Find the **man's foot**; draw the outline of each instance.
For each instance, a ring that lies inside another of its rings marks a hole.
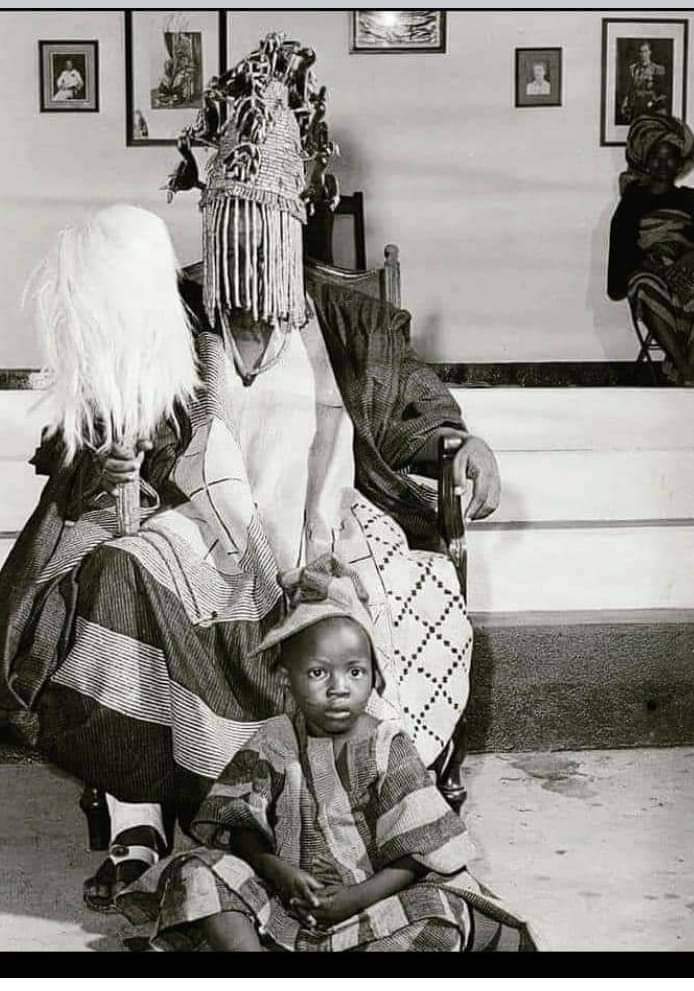
[[[150,868],[156,864],[163,853],[163,843],[157,831],[148,825],[128,829],[119,834],[111,844],[109,855],[99,868],[94,876],[88,879],[84,885],[83,896],[85,904],[94,911],[107,913],[115,911],[114,900],[119,893],[132,884]]]

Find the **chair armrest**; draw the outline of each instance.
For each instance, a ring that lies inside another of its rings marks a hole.
[[[439,444],[438,513],[440,535],[446,546],[448,554],[456,569],[462,594],[467,603],[467,551],[465,527],[461,503],[461,492],[455,481],[453,470],[455,457],[465,441],[459,436],[440,437]]]

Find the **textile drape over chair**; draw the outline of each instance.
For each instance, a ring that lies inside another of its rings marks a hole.
[[[326,207],[318,207],[305,228],[304,251],[310,267],[319,273],[320,277],[326,281],[361,292],[397,307],[401,306],[399,251],[396,245],[390,244],[385,247],[383,266],[367,269],[363,192],[356,192],[349,196],[343,195],[335,214]],[[353,221],[353,235],[355,267],[350,269],[335,265],[333,245],[335,215],[352,217]]]

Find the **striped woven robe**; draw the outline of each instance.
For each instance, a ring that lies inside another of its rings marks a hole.
[[[41,748],[54,763],[124,802],[157,802],[178,812],[180,822],[187,823],[219,772],[264,721],[290,709],[291,701],[264,658],[247,659],[282,610],[273,557],[248,490],[223,500],[228,519],[218,516],[217,500],[242,472],[225,394],[221,340],[203,327],[196,341],[205,389],[190,410],[181,410],[177,426],[164,424],[142,470],[152,495],[139,536],[114,540],[113,502],[99,490],[97,461],[86,452],[70,469],[61,465],[58,452],[45,445],[34,460],[38,469],[51,474],[40,502],[0,573],[0,707],[23,705],[39,713]],[[462,426],[457,406],[434,374],[419,362],[406,344],[407,314],[352,292],[309,283],[320,329],[354,435],[355,481],[359,497],[349,510],[372,550],[376,576],[392,575],[381,593],[383,629],[401,640],[391,652],[391,686],[417,699],[407,727],[431,760],[443,746],[466,702],[471,633],[452,565],[441,555],[410,555],[408,543],[437,545],[435,510],[402,469],[439,427]],[[235,519],[243,538],[243,553],[234,557],[223,529]],[[427,651],[436,653],[436,666],[427,662]]]
[[[224,911],[242,912],[254,922],[265,944],[276,949],[305,952],[366,951],[437,951],[466,949],[471,932],[469,904],[517,931],[516,947],[526,939],[525,926],[494,899],[484,895],[465,867],[474,851],[462,821],[447,807],[409,739],[389,722],[375,723],[368,733],[346,742],[336,761],[331,738],[308,736],[301,713],[293,721],[283,715],[268,722],[223,771],[192,822],[192,834],[204,845],[159,863],[118,898],[117,907],[136,925],[155,922],[151,940],[157,948],[177,951],[199,949],[206,945],[198,921]],[[358,914],[321,932],[305,927],[246,862],[228,853],[230,835],[238,828],[257,830],[277,856],[326,884],[356,885],[403,857],[411,857],[428,870],[420,880]]]
[[[612,299],[621,299],[627,295],[640,322],[655,338],[675,366],[678,380],[690,381],[694,376],[694,190],[687,187],[677,187],[661,195],[653,194],[634,183],[626,191],[614,216],[611,227],[608,281],[608,293]]]

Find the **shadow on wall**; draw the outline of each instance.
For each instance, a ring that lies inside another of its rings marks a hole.
[[[339,148],[339,155],[333,158],[328,171],[334,173],[338,180],[341,192],[348,195],[356,191],[364,191],[365,199],[365,211],[369,209],[369,195],[368,184],[365,177],[369,174],[369,165],[366,150],[352,134],[348,131],[341,130],[333,125],[331,136]],[[368,226],[368,212],[367,214],[367,228]]]
[[[586,303],[588,311],[592,313],[595,333],[602,346],[605,357],[609,357],[615,346],[615,314],[623,310],[624,350],[629,351],[629,341],[634,338],[634,359],[636,355],[636,341],[632,331],[626,302],[613,302],[607,295],[607,276],[608,266],[610,221],[619,201],[616,191],[614,201],[601,212],[591,238],[591,261],[587,286]]]
[[[426,318],[418,320],[416,312],[412,316],[412,345],[420,357],[425,360],[436,360],[432,356],[439,355],[445,352],[445,348],[447,343],[444,322],[440,312],[430,312]],[[404,287],[402,304],[404,308],[408,309],[406,287]]]

